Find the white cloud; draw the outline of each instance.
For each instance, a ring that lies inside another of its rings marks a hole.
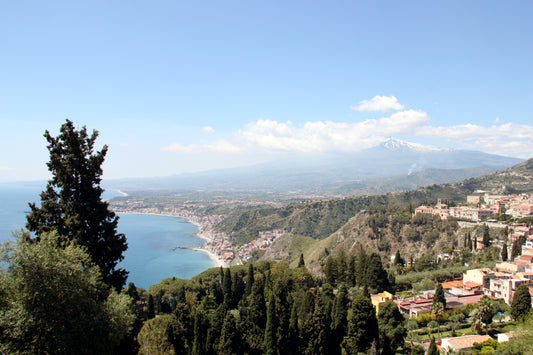
[[[482,151],[495,154],[517,157],[526,159],[533,156],[533,126],[509,123],[499,124],[498,118],[492,126],[486,127],[470,123],[448,126],[432,126],[427,112],[410,109],[393,113],[378,119],[368,119],[357,122],[309,121],[301,124],[295,124],[291,121],[279,122],[275,120],[261,119],[250,123],[234,133],[229,139],[200,144],[182,145],[178,143],[173,143],[161,149],[167,151],[185,153],[241,153],[260,154],[290,153],[353,152],[376,146],[387,138],[394,136],[414,142],[419,138],[439,139],[452,142],[455,147]],[[372,100],[362,102],[354,109],[371,111],[397,109],[403,108],[394,97],[375,96]],[[202,128],[203,131],[210,132],[212,128],[208,126]]]
[[[202,131],[206,133],[211,134],[215,133],[215,129],[214,131],[213,127],[209,126],[205,126],[201,128],[201,132]]]
[[[247,125],[239,134],[249,145],[273,150],[305,152],[356,151],[376,145],[390,135],[403,135],[408,134],[427,123],[430,119],[424,111],[407,110],[377,120],[371,119],[356,123],[348,123],[327,121],[307,122],[302,126],[296,127],[290,122],[282,123],[271,120],[259,120]]]
[[[227,141],[218,141],[211,144],[203,144],[205,145],[197,144],[192,144],[184,146],[178,143],[172,143],[169,145],[162,148],[160,150],[172,152],[193,153],[203,153],[207,152],[218,153],[233,153],[240,152],[241,148]]]
[[[371,99],[367,100],[360,101],[358,105],[349,107],[353,110],[360,111],[373,112],[378,111],[383,112],[387,112],[391,110],[400,110],[404,109],[404,105],[400,104],[395,96],[389,96],[391,97],[383,96],[378,95]]]
[[[12,171],[13,169],[13,168],[5,166],[0,166],[0,171]]]

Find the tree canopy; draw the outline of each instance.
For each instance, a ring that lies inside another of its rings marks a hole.
[[[511,313],[512,317],[516,320],[520,320],[530,313],[531,309],[531,296],[528,288],[525,284],[521,284],[517,289],[514,295],[511,305]]]
[[[41,234],[39,243],[34,243],[27,240],[27,235],[20,235],[17,241],[18,245],[10,244],[3,247],[0,257],[0,265],[10,265],[7,269],[0,273],[0,294],[2,298],[0,305],[0,353],[22,353],[85,354],[96,353],[103,354],[110,353],[128,333],[135,318],[131,306],[131,298],[127,295],[109,291],[109,287],[102,280],[99,268],[92,263],[84,248],[72,242],[63,240],[54,232]]]
[[[46,188],[41,194],[41,204],[39,208],[35,203],[30,204],[31,211],[27,216],[27,228],[37,235],[36,241],[45,233],[56,230],[60,236],[72,241],[85,248],[92,261],[97,264],[103,276],[105,282],[113,286],[118,290],[124,285],[127,277],[127,272],[116,266],[123,258],[123,253],[127,248],[126,236],[117,232],[118,217],[110,210],[107,202],[102,200],[103,190],[100,186],[102,172],[101,168],[108,148],[105,144],[99,152],[93,152],[98,132],[94,130],[90,137],[85,126],[81,129],[76,129],[71,121],[67,120],[60,128],[60,134],[54,138],[47,130],[44,135],[48,142],[48,148],[50,155],[50,161],[46,164],[53,177],[48,181]]]

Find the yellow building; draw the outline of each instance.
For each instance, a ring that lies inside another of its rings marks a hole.
[[[372,294],[371,296],[371,300],[374,307],[376,311],[376,314],[379,314],[379,308],[380,304],[382,304],[388,301],[393,301],[393,299],[394,295],[386,291],[383,292],[378,294]]]

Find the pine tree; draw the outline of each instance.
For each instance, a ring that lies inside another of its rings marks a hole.
[[[530,313],[531,309],[531,296],[529,292],[529,288],[525,284],[521,284],[517,289],[514,295],[511,305],[511,314],[514,320],[520,320]]]
[[[81,130],[76,130],[72,122],[68,120],[61,127],[59,137],[54,137],[46,130],[45,135],[48,142],[48,148],[50,155],[50,161],[46,164],[53,177],[48,181],[45,191],[41,193],[41,206],[37,207],[35,203],[30,204],[31,211],[27,216],[27,228],[36,234],[36,241],[44,233],[56,230],[59,235],[80,245],[85,247],[93,262],[99,267],[105,282],[119,291],[125,283],[128,273],[120,268],[116,268],[118,263],[123,259],[123,253],[127,248],[126,236],[117,232],[118,218],[110,209],[107,202],[102,199],[103,190],[100,186],[103,164],[108,147],[104,146],[101,151],[94,153],[94,147],[98,132],[94,130],[90,137],[85,126]]]

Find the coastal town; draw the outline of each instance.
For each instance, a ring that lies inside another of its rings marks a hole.
[[[133,199],[129,199],[124,201],[112,201],[111,206],[116,213],[150,214],[168,216],[184,219],[198,227],[198,231],[197,236],[205,240],[202,247],[192,249],[207,253],[217,266],[221,266],[226,267],[230,265],[237,265],[249,261],[256,253],[266,251],[277,238],[285,234],[285,231],[278,229],[259,232],[257,238],[248,243],[243,245],[238,248],[234,247],[226,233],[215,230],[214,226],[223,220],[224,215],[215,215],[201,216],[196,213],[196,204],[184,204],[180,206],[173,206],[157,207],[148,205],[142,201]],[[234,200],[227,203],[236,203]]]

